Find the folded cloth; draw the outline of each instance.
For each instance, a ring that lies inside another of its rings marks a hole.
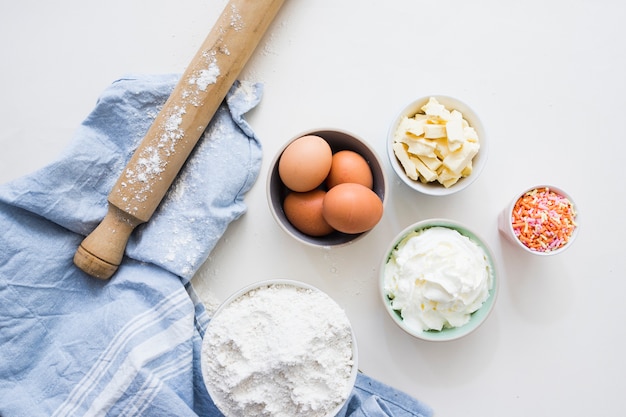
[[[73,416],[221,416],[208,395],[200,371],[201,340],[209,318],[190,281],[231,222],[246,212],[244,197],[259,176],[262,154],[260,143],[243,116],[261,101],[262,85],[236,82],[150,222],[138,227],[128,243],[123,263],[109,282],[89,277],[72,264],[73,254],[85,235],[95,228],[107,211],[107,194],[178,80],[178,75],[131,76],[117,81],[104,91],[94,109],[77,130],[74,140],[56,161],[38,171],[0,187],[0,415],[4,417]],[[361,374],[342,416],[431,416],[430,408],[417,400]]]
[[[424,403],[394,388],[373,379],[359,372],[353,391],[344,408],[344,413],[339,416],[352,417],[428,417],[432,416],[432,409]]]

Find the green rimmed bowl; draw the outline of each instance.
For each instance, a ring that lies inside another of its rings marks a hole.
[[[379,290],[385,309],[395,324],[411,336],[424,340],[436,342],[456,340],[473,332],[484,322],[493,310],[497,297],[499,286],[496,263],[491,250],[482,238],[469,228],[457,222],[446,219],[429,219],[412,224],[399,233],[391,242],[386,251],[381,263],[379,281]],[[459,327],[444,328],[440,330],[417,330],[410,327],[405,323],[400,312],[392,308],[390,299],[385,290],[385,274],[386,266],[398,244],[404,240],[408,235],[417,231],[428,229],[434,227],[444,227],[458,231],[461,235],[465,236],[481,248],[485,255],[493,283],[486,300],[479,309],[472,313],[469,322]]]

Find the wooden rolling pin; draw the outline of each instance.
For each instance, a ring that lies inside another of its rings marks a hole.
[[[148,221],[158,206],[194,147],[284,2],[284,0],[230,0],[214,26],[181,78],[114,186],[108,197],[108,212],[98,227],[82,241],[74,256],[74,264],[88,274],[101,279],[109,279],[119,267],[129,238],[135,227]]]

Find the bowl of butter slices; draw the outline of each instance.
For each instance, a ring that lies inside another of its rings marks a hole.
[[[431,95],[412,101],[399,112],[391,124],[388,134],[387,152],[394,172],[407,186],[423,194],[441,196],[452,194],[465,189],[479,177],[487,161],[488,149],[487,135],[483,125],[477,114],[465,103],[453,97],[438,95]]]

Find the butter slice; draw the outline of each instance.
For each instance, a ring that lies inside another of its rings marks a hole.
[[[451,112],[450,110],[450,120],[456,119],[460,120],[464,120],[464,116],[463,116],[462,112],[459,111],[455,109],[454,108]],[[465,123],[467,123],[466,121]]]
[[[426,122],[426,120],[421,118],[410,118],[406,116],[401,119],[399,126],[396,131],[395,138],[396,141],[403,141],[404,136],[413,136],[418,137],[423,135],[423,126]]]
[[[403,141],[403,139],[406,135],[407,127],[410,122],[409,123],[410,118],[406,116],[404,116],[399,123],[395,133],[394,134],[394,141],[399,142],[399,141]]]
[[[446,138],[446,124],[432,124],[428,123],[423,126],[424,133],[424,137],[432,139],[442,138]]]
[[[444,187],[448,188],[456,183],[462,177],[452,172],[443,165],[438,172],[438,179],[437,177],[438,182],[442,184]]]
[[[443,165],[449,170],[456,175],[460,175],[463,170],[477,153],[479,149],[479,144],[472,142],[465,142],[461,148],[455,151],[448,154],[443,160]]]
[[[465,126],[463,130],[464,134],[465,140],[470,142],[474,142],[478,143],[478,137],[477,133],[474,128],[469,126]]]
[[[436,143],[431,140],[423,138],[424,137],[412,138],[407,136],[403,142],[408,145],[408,152],[414,155],[436,157],[435,151]]]
[[[437,171],[440,167],[442,165],[442,161],[437,157],[435,156],[433,157],[421,155],[418,155],[418,157],[429,169],[433,171]]]
[[[417,157],[410,157],[411,161],[412,161],[421,177],[423,177],[426,182],[431,182],[437,180],[438,176],[437,172],[432,170],[427,166]]]
[[[460,178],[458,177],[454,177],[456,178],[452,178],[446,181],[442,181],[444,182],[442,183],[445,188],[448,188],[457,183]]]
[[[467,177],[472,174],[473,168],[473,163],[471,160],[464,168],[461,173],[461,176],[463,177]]]
[[[446,130],[446,134],[448,141],[448,146],[451,151],[456,151],[462,146],[465,141],[465,136],[464,129],[462,123],[462,119],[455,118],[448,121],[445,126]]]
[[[446,109],[444,105],[439,103],[434,97],[430,97],[428,102],[423,106],[422,105],[422,110],[426,115],[439,117],[441,119],[446,121],[450,119],[450,110]]]
[[[450,153],[450,150],[448,146],[447,139],[445,138],[439,138],[437,139],[436,140],[436,147],[435,152],[438,157],[442,160]]]
[[[392,147],[396,156],[402,165],[405,172],[410,179],[414,180],[418,180],[418,176],[417,169],[415,165],[411,159],[405,147],[406,145],[400,142],[395,142]]]
[[[423,126],[427,121],[426,116],[417,114],[413,117],[408,119],[408,122],[406,128],[406,132],[413,135],[418,137],[424,134]]]

